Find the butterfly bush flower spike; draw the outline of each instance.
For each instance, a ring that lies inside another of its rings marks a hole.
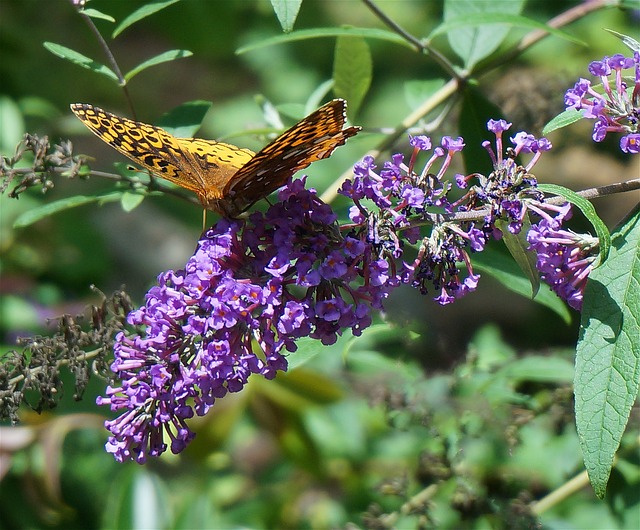
[[[451,184],[444,177],[455,154],[464,148],[463,138],[444,137],[419,173],[414,169],[419,153],[433,149],[431,139],[424,136],[410,137],[409,142],[413,149],[408,166],[404,162],[404,157],[399,154],[393,156],[391,161],[386,162],[377,179],[373,170],[375,166],[371,160],[366,161],[370,171],[368,177],[381,182],[377,189],[375,204],[381,211],[360,216],[369,221],[368,238],[381,258],[391,260],[390,268],[394,273],[394,283],[405,283],[419,289],[421,293],[434,292],[436,302],[445,305],[475,289],[479,276],[474,274],[466,247],[480,251],[484,243],[484,236],[471,222],[464,227],[451,223],[444,223],[434,227],[429,236],[424,236],[419,227],[428,215],[427,210],[437,209],[449,214],[453,209],[447,197]],[[411,244],[420,243],[416,258],[410,261],[403,260],[398,271],[394,259],[403,255],[405,241]],[[341,192],[353,199],[361,213],[365,208],[357,196],[350,194],[351,183],[347,181]],[[356,166],[354,181],[356,187],[367,186],[367,179],[362,179]],[[467,273],[461,273],[457,263],[463,263]]]
[[[542,280],[549,284],[556,294],[576,310],[581,310],[583,294],[588,276],[595,264],[599,247],[599,239],[588,234],[578,234],[562,228],[562,224],[571,217],[571,206],[568,202],[561,206],[545,205],[541,207],[530,205],[531,211],[537,213],[540,217],[540,221],[532,226],[527,235],[527,240],[530,244],[529,249],[535,251],[537,256],[536,267],[540,272]]]
[[[167,439],[173,453],[180,452],[195,436],[186,423],[193,415],[205,415],[218,397],[242,390],[251,374],[259,374],[268,379],[287,369],[286,353],[296,349],[295,340],[308,336],[330,345],[348,328],[357,336],[371,323],[371,309],[381,309],[390,288],[386,262],[369,267],[375,260],[370,246],[355,238],[342,236],[331,208],[319,200],[313,190],[305,190],[305,179],[297,179],[281,190],[280,201],[263,213],[253,213],[246,222],[223,219],[203,234],[196,251],[183,270],[165,272],[158,277],[158,284],[147,293],[145,305],[128,316],[128,323],[140,330],[132,335],[122,331],[116,338],[115,360],[111,368],[122,383],[110,387],[97,403],[109,406],[121,415],[105,425],[112,434],[106,447],[118,461],[133,460],[140,463],[167,450]]]
[[[632,57],[616,54],[610,57],[606,56],[601,61],[593,61],[589,66],[589,72],[600,80],[600,84],[595,86],[588,79],[580,78],[573,88],[568,90],[565,95],[565,107],[584,111],[584,118],[596,120],[593,129],[593,141],[602,142],[608,133],[621,133],[620,147],[623,152],[637,155],[640,151],[640,52],[635,51]]]
[[[350,211],[351,229],[355,236],[370,244],[377,254],[378,261],[387,261],[392,284],[408,283],[424,294],[431,292],[438,303],[446,305],[476,289],[480,276],[473,271],[470,254],[483,250],[489,238],[499,238],[503,236],[496,224],[498,220],[507,221],[510,232],[518,233],[522,228],[529,201],[542,196],[535,188],[537,183],[530,171],[542,154],[552,146],[545,138],[538,139],[524,132],[516,133],[510,140],[514,146],[504,149],[504,134],[512,125],[504,120],[490,120],[486,126],[495,136],[495,150],[490,141],[483,142],[495,169],[487,176],[475,173],[470,175],[455,174],[452,179],[457,187],[468,191],[464,196],[451,203],[448,197],[453,185],[446,177],[454,158],[465,146],[463,139],[446,137],[434,149],[430,138],[423,136],[409,137],[409,143],[413,150],[407,165],[402,154],[394,154],[379,172],[372,157],[367,157],[354,167],[354,177],[343,184],[340,192],[355,203]],[[482,221],[453,220],[454,214],[473,214],[474,210],[490,211]],[[423,152],[431,152],[430,156],[422,169],[416,169],[418,157]],[[406,258],[405,243],[416,245],[417,251],[414,259]],[[532,154],[526,166],[517,165],[516,157],[521,154]]]

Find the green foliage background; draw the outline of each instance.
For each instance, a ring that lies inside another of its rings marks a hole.
[[[598,500],[587,485],[576,491],[562,490],[584,468],[574,424],[571,384],[578,318],[566,324],[551,310],[508,291],[486,274],[477,294],[444,308],[406,288],[390,299],[387,314],[358,341],[346,336],[331,348],[302,342],[296,368],[272,381],[253,380],[244,391],[219,401],[210,414],[191,423],[198,437],[181,456],[166,455],[144,466],[115,464],[102,448],[107,435],[100,425],[108,413],[93,404],[105,384],[94,377],[80,402],[72,400],[72,383],[55,411],[38,416],[25,408],[20,427],[0,430],[6,466],[0,488],[0,526],[7,528],[234,528],[455,528],[600,528],[638,528],[637,415],[633,416],[604,502]],[[334,74],[335,38],[320,38],[255,49],[239,55],[237,49],[280,34],[280,26],[269,1],[180,1],[130,27],[108,43],[124,71],[167,49],[187,49],[194,55],[144,70],[128,86],[139,120],[151,123],[185,101],[202,100],[214,102],[197,136],[224,139],[255,150],[264,145],[264,138],[243,131],[265,127],[259,103],[267,99],[295,119],[303,115],[302,103]],[[160,271],[181,266],[191,254],[200,231],[201,209],[170,196],[150,197],[128,214],[116,203],[73,208],[20,230],[12,227],[16,217],[37,206],[62,197],[112,190],[110,182],[60,179],[46,196],[32,190],[16,201],[0,195],[0,331],[7,350],[19,335],[51,332],[45,320],[66,312],[75,314],[95,299],[91,284],[108,293],[123,284],[140,301]],[[93,156],[92,168],[110,171],[123,158],[89,133],[67,108],[73,102],[88,102],[124,116],[130,113],[125,98],[112,81],[52,55],[41,44],[53,41],[103,61],[98,45],[69,2],[0,0],[0,153],[10,155],[25,131],[48,135],[53,142],[72,137],[75,151]],[[625,11],[605,9],[570,26],[570,33],[588,43],[586,47],[551,37],[483,81],[482,93],[521,129],[538,134],[543,124],[562,109],[563,91],[586,73],[587,62],[622,50],[616,40],[599,33],[602,26],[633,35],[634,19]],[[376,130],[395,126],[413,109],[425,86],[443,76],[435,63],[405,47],[378,40],[369,40],[373,71],[357,71],[356,79],[371,75],[371,88],[348,116],[366,130],[327,160],[308,169],[311,185],[322,191],[383,137]],[[611,143],[592,145],[588,129],[576,128],[551,138],[559,153],[540,169],[540,178],[577,189],[634,174]],[[354,1],[303,2],[295,29],[340,26],[381,27],[380,21],[360,2]],[[416,35],[427,35],[442,19],[442,4],[433,0],[377,3],[394,20]],[[145,2],[94,1],[89,4],[120,21]],[[613,199],[598,212],[611,227],[631,205],[629,197]],[[527,16],[543,22],[557,14],[558,2],[536,1],[527,6]],[[534,503],[552,491],[564,492],[560,501],[542,509]],[[457,121],[449,119],[434,136],[457,133]],[[114,25],[97,19],[102,35],[110,35]],[[346,218],[345,203],[337,199],[333,206]],[[474,113],[462,103],[460,122]],[[573,168],[562,164],[565,159],[577,160]],[[404,140],[394,149],[407,151]]]

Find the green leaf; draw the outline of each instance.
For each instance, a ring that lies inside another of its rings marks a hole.
[[[362,351],[376,350],[383,344],[398,342],[406,344],[408,339],[414,339],[418,336],[404,328],[389,325],[388,323],[370,325],[360,336],[353,337],[346,346],[344,353],[345,357],[351,356]]]
[[[538,29],[546,31],[550,34],[564,39],[581,46],[586,46],[585,42],[575,37],[570,34],[549,26],[543,23],[530,19],[526,17],[512,14],[490,12],[483,14],[478,14],[466,16],[459,16],[445,22],[434,29],[429,36],[429,40],[436,36],[458,28],[503,24],[530,29]],[[504,0],[503,6],[509,4],[512,0]],[[476,3],[475,0],[466,0],[472,3]],[[492,2],[488,4],[493,6],[497,4]]]
[[[304,113],[302,104],[294,103],[284,104],[276,106],[273,102],[268,99],[263,97],[259,103],[262,112],[263,118],[267,125],[269,127],[273,129],[273,131],[281,131],[286,128],[282,119],[283,116],[293,117],[295,121],[302,119],[306,114]]]
[[[532,355],[518,359],[502,368],[499,373],[505,376],[514,384],[524,381],[571,383],[574,377],[574,365],[566,359],[555,356],[546,356]]]
[[[348,37],[342,36],[337,38],[334,58],[333,73],[334,84],[333,89],[336,96],[347,100],[352,117],[356,115],[362,103],[371,84],[373,67],[369,47],[365,39],[361,37]]]
[[[511,258],[504,252],[498,251],[488,246],[483,252],[472,254],[472,261],[474,268],[493,277],[509,290],[528,298],[532,298],[532,285],[523,275],[521,271]],[[542,283],[534,301],[550,309],[560,316],[567,325],[571,322],[571,314],[566,305],[550,288],[546,283]]]
[[[38,320],[38,310],[34,303],[23,298],[9,293],[3,293],[0,303],[0,320],[7,329],[18,329],[28,331],[37,332],[40,326]]]
[[[305,105],[305,112],[302,114],[305,116],[309,114],[321,106],[322,102],[333,87],[334,83],[334,79],[330,79],[323,82],[310,94]]]
[[[523,220],[521,229],[518,234],[514,234],[509,231],[507,222],[500,219],[496,220],[495,225],[502,233],[505,245],[521,270],[531,283],[532,293],[532,297],[535,297],[540,287],[540,280],[536,265],[536,255],[532,252],[527,250],[529,245],[526,238],[531,226],[529,219],[526,215]]]
[[[158,120],[157,124],[171,134],[180,138],[189,138],[193,137],[200,127],[206,114],[213,104],[209,101],[195,100],[194,101],[186,102],[165,114]]]
[[[487,57],[497,49],[507,36],[510,30],[510,25],[504,24],[496,24],[496,15],[502,15],[511,20],[523,10],[524,0],[494,0],[490,2],[480,2],[472,0],[446,0],[444,6],[444,23],[432,33],[431,38],[441,32],[446,32],[450,45],[457,55],[463,59],[466,68],[470,69],[481,60]],[[479,25],[474,23],[479,16],[489,18],[486,23]],[[464,24],[456,27],[460,23]]]
[[[271,4],[284,32],[289,34],[292,30],[303,0],[271,0]]]
[[[386,30],[371,28],[342,27],[338,28],[334,27],[326,27],[324,28],[318,28],[293,31],[287,34],[264,39],[256,43],[244,46],[236,50],[236,54],[240,55],[254,50],[280,44],[310,39],[326,37],[353,36],[358,36],[380,40],[384,40],[408,47],[413,49],[413,46],[397,34]]]
[[[368,374],[372,375],[376,374],[385,373],[385,378],[394,380],[405,379],[414,380],[420,377],[420,370],[415,364],[407,362],[400,363],[395,359],[375,349],[367,349],[359,348],[355,354],[349,356],[347,360],[350,372],[357,374]],[[353,341],[357,341],[357,336]]]
[[[257,390],[261,396],[268,397],[269,401],[277,403],[286,410],[300,410],[305,409],[312,405],[332,403],[337,401],[343,396],[343,392],[336,380],[321,374],[314,370],[300,369],[294,370],[289,369],[286,373],[278,373],[276,380],[256,379],[252,381],[253,388]],[[335,352],[322,352],[324,354],[336,356]],[[324,346],[316,340],[318,346],[321,350]]]
[[[585,110],[577,110],[573,108],[569,108],[564,111],[549,121],[544,127],[542,132],[545,136],[554,131],[572,124],[584,118]]]
[[[126,17],[114,30],[112,34],[112,38],[116,38],[124,29],[145,18],[179,1],[180,0],[158,0],[144,5]]]
[[[640,385],[640,205],[613,234],[609,259],[600,267],[591,272],[584,294],[580,336],[576,352],[575,399],[576,422],[585,464],[593,488],[599,499],[604,497],[615,454],[618,448]]]
[[[146,184],[149,180],[149,173],[148,171],[137,166],[132,165],[132,162],[128,162],[116,161],[113,165],[117,173],[122,176],[126,178],[127,180],[145,182]]]
[[[409,80],[404,83],[404,91],[405,99],[411,109],[416,109],[440,89],[445,83],[443,79],[432,79],[428,80]]]
[[[457,48],[456,52],[465,62],[465,67],[470,68],[480,60],[490,53],[502,42],[504,30],[500,26],[505,25],[530,29],[540,29],[578,45],[587,46],[584,42],[567,33],[522,16],[500,12],[468,14],[447,20],[431,32],[428,38],[429,42],[440,34],[452,32],[460,29],[477,28],[479,29],[457,34],[451,44]],[[484,2],[477,2],[470,0],[468,5],[494,5],[494,3]],[[510,0],[505,0],[500,6],[506,6],[510,4]],[[489,36],[490,32],[497,32],[495,37]],[[473,49],[474,44],[478,46],[478,50]]]
[[[144,200],[146,195],[143,193],[137,193],[126,191],[121,195],[120,201],[122,208],[125,212],[130,212],[140,205]]]
[[[81,13],[92,18],[106,20],[110,22],[115,23],[115,19],[111,16],[95,9],[92,8],[82,9]]]
[[[107,66],[97,62],[71,49],[56,43],[48,42],[44,42],[43,44],[45,48],[55,55],[67,60],[82,67],[104,75],[119,84],[119,80],[116,74],[109,68]]]
[[[0,153],[5,153],[13,155],[17,144],[23,139],[26,128],[23,114],[18,104],[10,97],[3,95],[0,98]]]
[[[119,473],[113,489],[107,499],[107,507],[104,512],[103,527],[129,529],[141,526],[148,528],[166,528],[171,526],[170,522],[173,520],[171,496],[162,480],[156,475],[141,467],[123,467]]]
[[[135,67],[123,76],[128,83],[135,75],[152,66],[163,63],[186,57],[193,55],[192,51],[186,50],[169,50],[147,60]]]
[[[506,342],[498,325],[493,323],[482,325],[475,333],[468,346],[470,355],[469,360],[473,359],[474,372],[476,370],[482,372],[493,372],[496,368],[501,367],[517,358],[517,352]],[[462,366],[458,370],[465,370]]]
[[[60,115],[60,109],[50,101],[40,96],[23,96],[18,102],[21,111],[25,116],[32,117],[36,117],[40,119],[53,121],[59,119]],[[4,128],[0,126],[0,130],[4,132]]]
[[[589,220],[593,227],[600,242],[600,263],[603,263],[607,258],[611,244],[611,237],[607,227],[597,214],[595,209],[590,201],[582,197],[575,192],[565,187],[553,184],[539,184],[537,188],[546,193],[550,193],[561,196],[569,202],[579,208],[585,217]]]
[[[629,36],[622,34],[610,29],[604,28],[604,30],[614,35],[620,39],[625,45],[635,52],[640,52],[640,42],[633,38]],[[636,0],[636,4],[634,8],[638,10],[638,5]]]
[[[89,196],[78,195],[58,200],[22,213],[14,222],[14,228],[23,228],[51,215],[79,206],[97,202],[101,204],[120,200],[123,193],[119,191]]]
[[[321,344],[319,340],[308,337],[302,337],[296,341],[296,345],[297,349],[287,355],[288,369],[290,371],[307,363],[314,357],[319,354],[330,356],[334,354],[343,352],[349,343],[351,338],[348,333],[339,337],[335,343],[328,346]]]
[[[635,10],[639,9],[640,5],[639,4],[639,0],[620,0],[620,2],[617,6],[618,8],[623,10],[626,9],[631,9]]]

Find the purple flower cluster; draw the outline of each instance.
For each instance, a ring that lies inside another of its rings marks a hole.
[[[378,257],[387,259],[392,276],[391,284],[405,283],[417,288],[425,295],[432,289],[436,295],[434,300],[443,305],[448,304],[476,289],[480,276],[473,272],[469,252],[481,252],[490,237],[501,238],[501,233],[496,226],[497,219],[506,219],[513,234],[520,231],[526,212],[526,196],[540,194],[535,191],[536,181],[529,171],[543,153],[552,147],[546,138],[537,139],[523,131],[510,138],[515,147],[507,149],[507,157],[503,156],[503,133],[512,125],[502,120],[490,120],[487,127],[496,137],[496,151],[492,149],[489,141],[483,143],[493,161],[494,171],[487,177],[476,173],[466,176],[457,173],[454,178],[458,188],[466,189],[472,180],[477,181],[462,198],[452,203],[447,197],[453,185],[444,178],[454,156],[464,148],[463,139],[444,137],[420,172],[414,169],[419,152],[431,150],[431,139],[423,136],[410,138],[413,152],[408,164],[404,164],[404,155],[395,153],[378,173],[373,158],[367,157],[354,167],[354,178],[345,182],[340,191],[355,203],[350,211],[351,229],[378,252]],[[410,261],[402,261],[399,270],[394,260],[404,255],[404,241],[418,245],[417,257]],[[464,220],[465,213],[471,218],[475,210],[487,210],[491,211],[478,227],[476,221]],[[534,154],[526,167],[516,164],[516,156],[525,153]],[[367,208],[366,201],[372,202],[377,209],[375,213]]]
[[[296,338],[308,336],[330,345],[347,328],[357,335],[371,323],[370,309],[379,309],[390,288],[386,260],[376,260],[369,245],[353,237],[341,237],[332,209],[317,198],[315,192],[304,188],[304,178],[288,183],[280,192],[280,201],[263,214],[258,212],[251,215],[247,223],[224,219],[203,234],[196,251],[183,270],[165,272],[159,276],[157,285],[147,293],[145,305],[128,316],[128,324],[141,327],[138,334],[120,333],[116,339],[112,368],[121,384],[107,388],[106,396],[98,399],[99,404],[108,405],[121,416],[105,424],[112,434],[106,448],[119,461],[134,460],[142,464],[148,456],[158,456],[168,449],[164,439],[170,439],[172,453],[180,452],[194,436],[185,422],[195,414],[204,415],[217,399],[228,393],[241,391],[251,373],[260,374],[269,379],[275,377],[277,370],[287,370],[285,351],[294,351]]]
[[[414,148],[408,166],[404,161],[404,154],[394,154],[378,173],[373,158],[369,156],[355,166],[353,179],[345,182],[339,192],[355,202],[349,213],[353,224],[351,228],[376,251],[379,258],[388,260],[392,276],[391,284],[407,283],[419,289],[424,294],[428,293],[430,284],[438,294],[435,300],[444,305],[474,289],[479,277],[473,275],[468,257],[463,248],[467,245],[480,250],[484,245],[484,235],[470,223],[465,229],[458,225],[444,223],[433,229],[430,238],[422,238],[420,224],[431,217],[430,210],[436,209],[449,213],[453,210],[447,198],[451,184],[443,178],[455,153],[460,152],[464,146],[462,138],[443,137],[440,147],[436,147],[420,173],[415,172],[415,163],[420,152],[432,150],[431,139],[425,136],[410,137],[409,143]],[[413,244],[421,241],[419,253],[415,261],[401,263],[401,270],[397,270],[395,260],[404,254],[404,240]],[[468,264],[469,276],[462,280],[457,264],[460,260]],[[370,200],[379,210],[375,213],[368,210],[364,200]],[[437,170],[433,167],[439,162]]]
[[[540,195],[536,190],[537,180],[530,172],[543,153],[551,149],[552,145],[545,137],[538,139],[526,132],[519,132],[509,139],[514,146],[506,149],[507,156],[503,156],[503,133],[511,127],[511,123],[501,120],[488,120],[487,129],[496,135],[496,147],[494,152],[489,141],[484,141],[482,145],[487,151],[492,161],[494,169],[488,177],[478,174],[471,174],[467,179],[474,178],[478,181],[466,203],[459,206],[459,211],[469,211],[474,209],[490,207],[490,214],[485,217],[483,229],[487,236],[501,239],[502,233],[496,226],[496,221],[500,219],[508,222],[508,230],[514,234],[520,233],[527,210],[527,201],[531,195],[536,197]],[[533,155],[525,167],[516,162],[516,157],[523,154]],[[466,182],[462,183],[458,177],[458,185],[466,188]]]
[[[527,235],[527,239],[530,245],[529,249],[535,251],[537,255],[536,265],[541,274],[541,278],[552,287],[552,289],[574,309],[581,310],[584,286],[597,258],[597,251],[599,247],[599,239],[587,234],[578,234],[562,228],[562,224],[571,217],[571,206],[568,202],[563,205],[555,207],[549,204],[529,205],[529,209],[539,215],[541,219],[538,223],[532,226]],[[548,212],[556,213],[555,218]]]
[[[593,61],[588,68],[592,75],[600,78],[601,84],[600,90],[596,90],[588,79],[580,78],[573,88],[568,90],[565,95],[565,107],[584,111],[584,117],[596,120],[593,131],[593,141],[602,142],[608,133],[613,132],[624,134],[620,140],[620,147],[623,152],[634,154],[640,153],[640,52],[635,51],[632,57],[625,57],[621,54],[616,54],[610,57],[605,56],[601,61]],[[623,74],[623,70],[632,70],[634,76],[633,89],[629,88],[628,83]]]

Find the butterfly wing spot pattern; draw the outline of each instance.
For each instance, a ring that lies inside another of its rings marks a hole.
[[[334,99],[321,107],[283,133],[257,153],[226,143],[194,138],[177,138],[160,128],[118,116],[87,104],[71,104],[71,110],[96,135],[119,152],[158,176],[196,193],[203,206],[229,217],[236,217],[256,202],[285,184],[289,177],[317,160],[329,157],[335,149],[360,131],[360,126],[344,127],[346,120],[346,102],[341,99]]]

